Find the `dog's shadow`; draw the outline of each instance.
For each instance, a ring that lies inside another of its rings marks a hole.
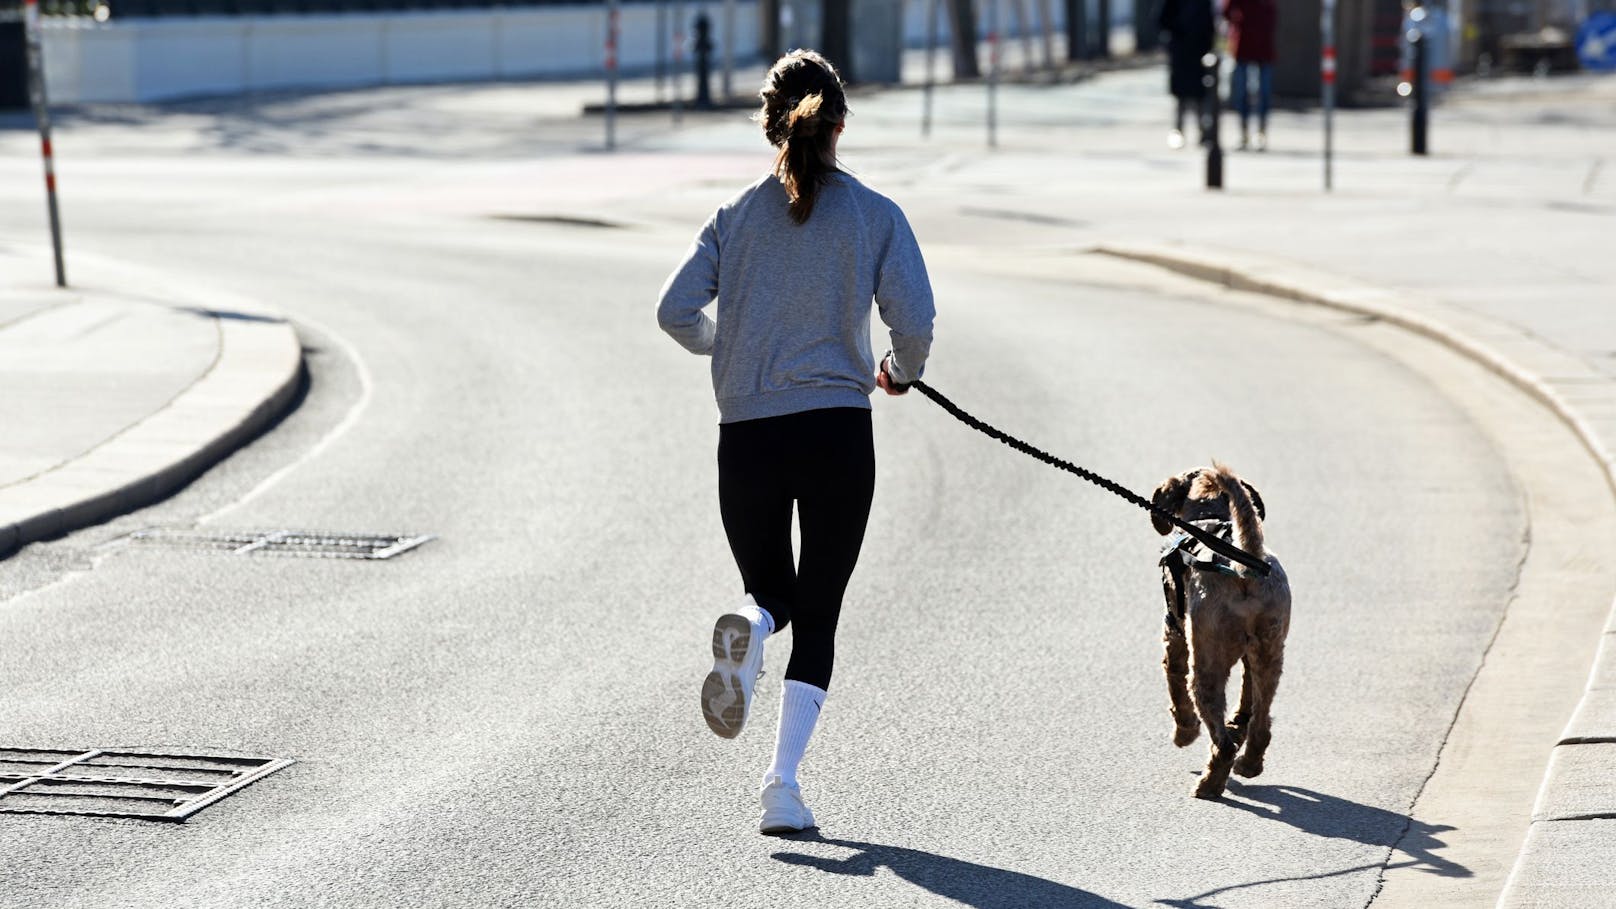
[[[790,837],[788,841],[822,843],[855,851],[853,855],[841,859],[786,852],[775,853],[772,857],[778,861],[840,875],[869,876],[884,867],[908,882],[937,895],[973,909],[1006,909],[1033,906],[1067,909],[1120,909],[1123,905],[1084,890],[1039,877],[906,848],[855,841],[824,838],[814,831]]]
[[[1436,835],[1454,830],[1452,826],[1424,823],[1404,814],[1374,807],[1294,786],[1237,784],[1232,784],[1228,793],[1244,800],[1225,799],[1224,804],[1284,823],[1315,836],[1350,840],[1371,846],[1392,847],[1409,858],[1415,868],[1444,877],[1460,878],[1473,876],[1470,870],[1437,854],[1446,844]]]
[[[1228,892],[1295,880],[1316,880],[1391,868],[1410,868],[1447,878],[1469,878],[1473,871],[1438,854],[1446,845],[1437,835],[1457,829],[1451,826],[1425,823],[1404,814],[1293,786],[1243,784],[1232,782],[1221,804],[1288,825],[1313,836],[1350,841],[1393,850],[1389,860],[1297,877],[1248,882],[1217,888],[1188,898],[1156,900],[1157,904],[1188,909],[1204,909],[1204,900]]]

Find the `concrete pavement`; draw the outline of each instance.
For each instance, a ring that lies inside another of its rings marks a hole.
[[[46,252],[0,246],[0,386],[6,389],[0,409],[0,554],[136,509],[168,495],[263,430],[283,413],[297,392],[303,356],[295,333],[286,319],[267,307],[190,288],[162,276],[144,275],[127,267],[70,257],[72,289],[55,289]]]

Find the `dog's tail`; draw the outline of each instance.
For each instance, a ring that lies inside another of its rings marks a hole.
[[[1214,460],[1213,464],[1215,477],[1224,494],[1228,497],[1233,528],[1234,545],[1259,559],[1266,558],[1262,526],[1257,510],[1245,485],[1228,466]],[[1251,571],[1246,566],[1235,563],[1234,570],[1243,577]]]

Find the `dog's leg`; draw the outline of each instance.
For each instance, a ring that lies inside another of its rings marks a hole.
[[[1190,695],[1188,679],[1189,665],[1189,646],[1181,624],[1177,624],[1176,618],[1169,614],[1164,631],[1165,654],[1163,660],[1170,702],[1170,711],[1175,724],[1173,743],[1179,747],[1187,746],[1199,736],[1200,722]]]
[[[1230,733],[1237,745],[1244,741],[1250,721],[1252,710],[1253,683],[1250,654],[1242,658],[1243,670],[1240,703],[1235,715],[1228,725]]]
[[[1225,689],[1230,671],[1239,654],[1230,644],[1228,636],[1219,634],[1223,629],[1210,627],[1214,620],[1207,619],[1192,625],[1193,692],[1197,709],[1210,737],[1208,764],[1194,791],[1195,798],[1216,799],[1224,792],[1231,766],[1239,748],[1225,723],[1226,709]]]
[[[1282,632],[1259,642],[1251,656],[1248,686],[1253,686],[1252,716],[1243,752],[1233,767],[1234,772],[1243,777],[1256,777],[1262,773],[1265,753],[1271,739],[1271,709],[1283,667],[1284,638]]]

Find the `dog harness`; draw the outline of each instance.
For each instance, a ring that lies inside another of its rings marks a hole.
[[[1215,572],[1233,577],[1241,576],[1233,567],[1229,559],[1213,551],[1201,541],[1182,530],[1177,530],[1164,541],[1160,563],[1165,569],[1170,561],[1177,561],[1182,567]],[[1198,527],[1233,545],[1232,521],[1209,519],[1191,522]]]
[[[1229,560],[1214,552],[1199,540],[1182,530],[1177,530],[1164,541],[1159,563],[1163,571],[1163,584],[1169,609],[1165,617],[1166,626],[1181,634],[1187,607],[1186,598],[1186,580],[1190,569],[1215,572],[1233,577],[1239,577]],[[1191,522],[1200,529],[1222,540],[1232,542],[1232,521],[1209,518]]]

